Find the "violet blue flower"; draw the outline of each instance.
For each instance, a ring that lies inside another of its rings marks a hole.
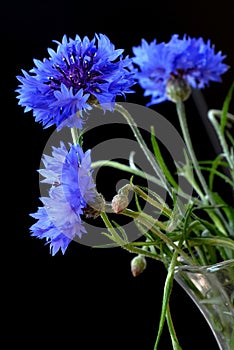
[[[130,68],[132,61],[127,55],[124,59],[122,54],[124,50],[115,48],[106,35],[100,34],[96,34],[91,41],[86,35],[82,40],[77,34],[74,40],[64,35],[61,42],[54,41],[57,45],[57,50],[47,49],[50,57],[43,60],[34,59],[35,66],[28,72],[22,70],[23,75],[17,77],[21,84],[17,88],[19,103],[24,109],[25,113],[32,110],[36,122],[41,122],[44,128],[55,125],[58,130],[65,126],[70,127],[76,127],[81,129],[84,122],[83,113],[91,109],[94,104],[99,103],[105,112],[106,109],[113,110],[117,95],[121,95],[125,96],[126,93],[134,92],[130,88],[135,82],[133,73]]]
[[[78,145],[70,145],[69,152],[62,141],[59,148],[53,147],[52,156],[43,155],[42,160],[45,168],[37,170],[45,178],[40,182],[46,183],[51,185],[48,197],[41,197],[40,199],[44,206],[38,208],[37,212],[29,215],[38,220],[30,229],[32,236],[42,239],[46,239],[46,243],[50,245],[52,255],[54,255],[61,249],[62,253],[64,254],[70,242],[76,237],[82,238],[82,235],[87,232],[82,221],[81,216],[84,212],[84,210],[88,204],[93,202],[95,197],[95,185],[92,178],[90,150],[83,152],[82,148]]]
[[[136,70],[136,79],[141,87],[144,89],[144,96],[151,96],[151,100],[148,105],[156,104],[170,99],[167,93],[167,86],[169,81],[178,79],[184,81],[184,83],[193,88],[203,88],[209,85],[210,81],[221,82],[221,75],[227,71],[229,67],[222,61],[226,56],[222,55],[221,52],[216,53],[209,39],[206,44],[203,38],[193,38],[185,36],[180,40],[178,35],[173,35],[168,43],[163,42],[157,43],[155,39],[151,43],[147,43],[145,39],[142,39],[141,45],[133,48],[133,54],[136,56],[132,57],[134,65],[134,70]]]

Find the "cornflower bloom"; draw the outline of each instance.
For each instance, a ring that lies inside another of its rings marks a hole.
[[[128,56],[124,58],[122,54],[124,50],[119,48],[117,51],[106,35],[100,34],[96,34],[91,41],[86,35],[82,40],[77,34],[74,40],[64,35],[61,42],[54,41],[57,45],[57,50],[47,49],[50,57],[43,60],[34,59],[35,66],[28,72],[22,70],[23,75],[16,78],[21,82],[16,90],[18,94],[19,104],[23,107],[25,112],[32,110],[36,122],[40,122],[46,128],[55,124],[58,131],[64,126],[82,128],[84,121],[83,113],[91,109],[94,104],[100,104],[103,110],[113,110],[117,95],[124,95],[133,91],[129,88],[135,83],[134,74],[129,68],[132,62]]]
[[[76,237],[82,238],[82,236],[86,231],[81,216],[87,206],[91,205],[95,198],[95,185],[92,179],[90,149],[84,153],[80,145],[70,145],[69,152],[62,141],[59,148],[53,147],[52,156],[44,155],[42,159],[45,168],[37,170],[45,178],[40,182],[46,183],[51,185],[48,197],[41,197],[40,199],[44,206],[38,208],[37,212],[30,215],[38,221],[32,225],[30,229],[32,236],[42,239],[46,239],[46,244],[50,245],[52,255],[54,255],[61,249],[62,253],[64,254],[70,242]]]
[[[186,100],[191,92],[191,88],[203,88],[209,85],[210,81],[221,82],[221,76],[229,67],[221,61],[226,57],[220,51],[216,53],[209,39],[206,44],[203,38],[192,38],[186,35],[182,39],[176,34],[172,36],[170,41],[166,43],[165,42],[157,43],[155,38],[150,44],[143,38],[140,46],[133,47],[133,54],[136,55],[132,58],[136,72],[136,79],[141,87],[144,89],[144,96],[150,96],[151,100],[147,105],[157,104],[167,100],[171,100],[176,101],[178,97]]]

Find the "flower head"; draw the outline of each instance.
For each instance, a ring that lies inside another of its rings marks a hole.
[[[68,152],[63,142],[62,141],[59,148],[53,147],[52,156],[44,155],[42,159],[45,169],[39,169],[39,173],[45,178],[41,182],[46,183],[51,185],[48,197],[41,197],[40,199],[45,206],[39,207],[36,213],[30,215],[38,221],[30,227],[33,236],[41,239],[45,238],[50,246],[52,255],[55,255],[60,248],[64,255],[69,243],[77,236],[81,238],[86,231],[81,218],[87,205],[93,202],[95,197],[95,186],[92,179],[90,150],[83,152],[82,148],[78,145],[71,145]]]
[[[81,128],[84,121],[82,113],[91,109],[94,103],[99,103],[105,111],[107,109],[112,110],[117,96],[132,92],[130,88],[135,82],[133,78],[134,74],[128,67],[133,63],[129,57],[123,58],[122,52],[125,50],[119,49],[117,51],[106,35],[100,34],[96,34],[91,41],[86,35],[82,40],[77,34],[74,40],[64,35],[61,42],[54,41],[57,45],[57,50],[47,49],[50,57],[43,60],[34,59],[35,66],[28,72],[22,70],[23,76],[16,76],[21,83],[16,91],[18,93],[19,105],[25,107],[25,112],[32,110],[36,121],[41,123],[45,128],[55,124],[58,130],[64,126]]]
[[[180,87],[184,85],[188,91],[188,86],[195,88],[203,88],[209,85],[210,81],[221,82],[221,75],[228,70],[228,66],[222,62],[225,57],[220,52],[215,53],[214,48],[208,39],[207,43],[201,38],[192,38],[185,36],[181,39],[177,35],[173,35],[168,43],[163,42],[158,44],[155,40],[150,43],[143,39],[141,45],[137,47],[133,47],[133,52],[135,56],[132,59],[137,66],[136,78],[140,85],[144,90],[144,96],[151,96],[151,100],[148,105],[159,103],[169,99],[172,99],[167,90],[168,84],[170,85],[169,91],[171,92],[171,84],[178,79],[180,83],[176,82],[174,84]],[[188,97],[187,90],[184,96]]]

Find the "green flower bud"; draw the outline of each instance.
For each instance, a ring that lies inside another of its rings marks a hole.
[[[131,260],[131,271],[133,276],[135,277],[137,276],[145,270],[147,265],[145,257],[142,255],[140,254],[136,256]]]
[[[187,100],[191,93],[191,89],[190,85],[182,78],[180,77],[176,77],[172,76],[168,81],[166,87],[166,93],[169,99],[170,100],[174,102],[183,101]]]

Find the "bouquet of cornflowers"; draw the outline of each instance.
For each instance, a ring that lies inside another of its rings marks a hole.
[[[60,141],[58,147],[52,146],[51,155],[42,154],[42,166],[38,171],[42,178],[41,183],[48,185],[46,195],[39,198],[42,204],[35,213],[29,214],[37,221],[30,227],[31,235],[43,240],[49,245],[51,254],[65,253],[69,244],[73,241],[99,247],[119,246],[133,254],[131,269],[133,276],[140,275],[147,266],[147,259],[154,259],[162,262],[167,270],[159,329],[154,349],[157,349],[165,319],[167,321],[174,349],[181,349],[170,316],[169,302],[176,266],[185,264],[203,266],[234,258],[234,209],[231,202],[234,194],[234,140],[231,134],[231,127],[234,117],[229,111],[234,85],[232,84],[220,109],[210,110],[207,116],[217,135],[222,151],[214,160],[198,161],[194,151],[186,116],[185,103],[192,93],[208,86],[212,81],[221,82],[221,75],[230,68],[224,62],[225,56],[220,52],[216,53],[210,41],[184,36],[173,35],[167,43],[154,40],[150,43],[143,39],[140,45],[132,48],[133,56],[123,56],[124,50],[116,48],[105,34],[95,34],[91,41],[88,37],[71,39],[64,35],[61,42],[55,41],[58,50],[48,49],[49,57],[42,61],[35,59],[33,68],[17,77],[20,83],[17,89],[19,103],[26,112],[32,111],[35,121],[41,123],[44,129],[53,126]],[[150,168],[148,173],[136,165],[134,148],[129,152],[129,165],[106,159],[92,160],[92,149],[85,149],[85,134],[94,119],[95,126],[105,123],[100,114],[108,115],[108,123],[113,123],[120,116],[130,128]],[[94,170],[104,165],[130,174],[128,182],[120,188],[111,201],[107,202],[102,194],[97,191],[97,185],[94,180]],[[166,121],[156,113],[156,117],[150,126],[150,142],[146,142],[141,131],[148,113],[154,112],[148,107],[167,101],[174,103],[181,128],[183,142],[177,142],[179,137]],[[172,148],[179,148],[184,156],[174,160],[173,168],[166,163],[160,142],[160,126],[156,123],[161,123],[172,141]],[[126,102],[126,94],[135,92],[133,87],[138,84],[149,101],[144,107],[116,101],[121,95]],[[100,228],[93,233],[86,228],[93,226],[98,218],[103,222],[105,229]],[[128,229],[117,220],[127,216],[133,226]],[[65,143],[63,130],[70,130],[70,140]],[[153,186],[141,186],[140,178],[150,182]],[[231,200],[225,198],[225,189],[231,193]],[[132,110],[143,119],[138,123],[139,116],[133,116]],[[216,190],[216,180],[220,186]]]

